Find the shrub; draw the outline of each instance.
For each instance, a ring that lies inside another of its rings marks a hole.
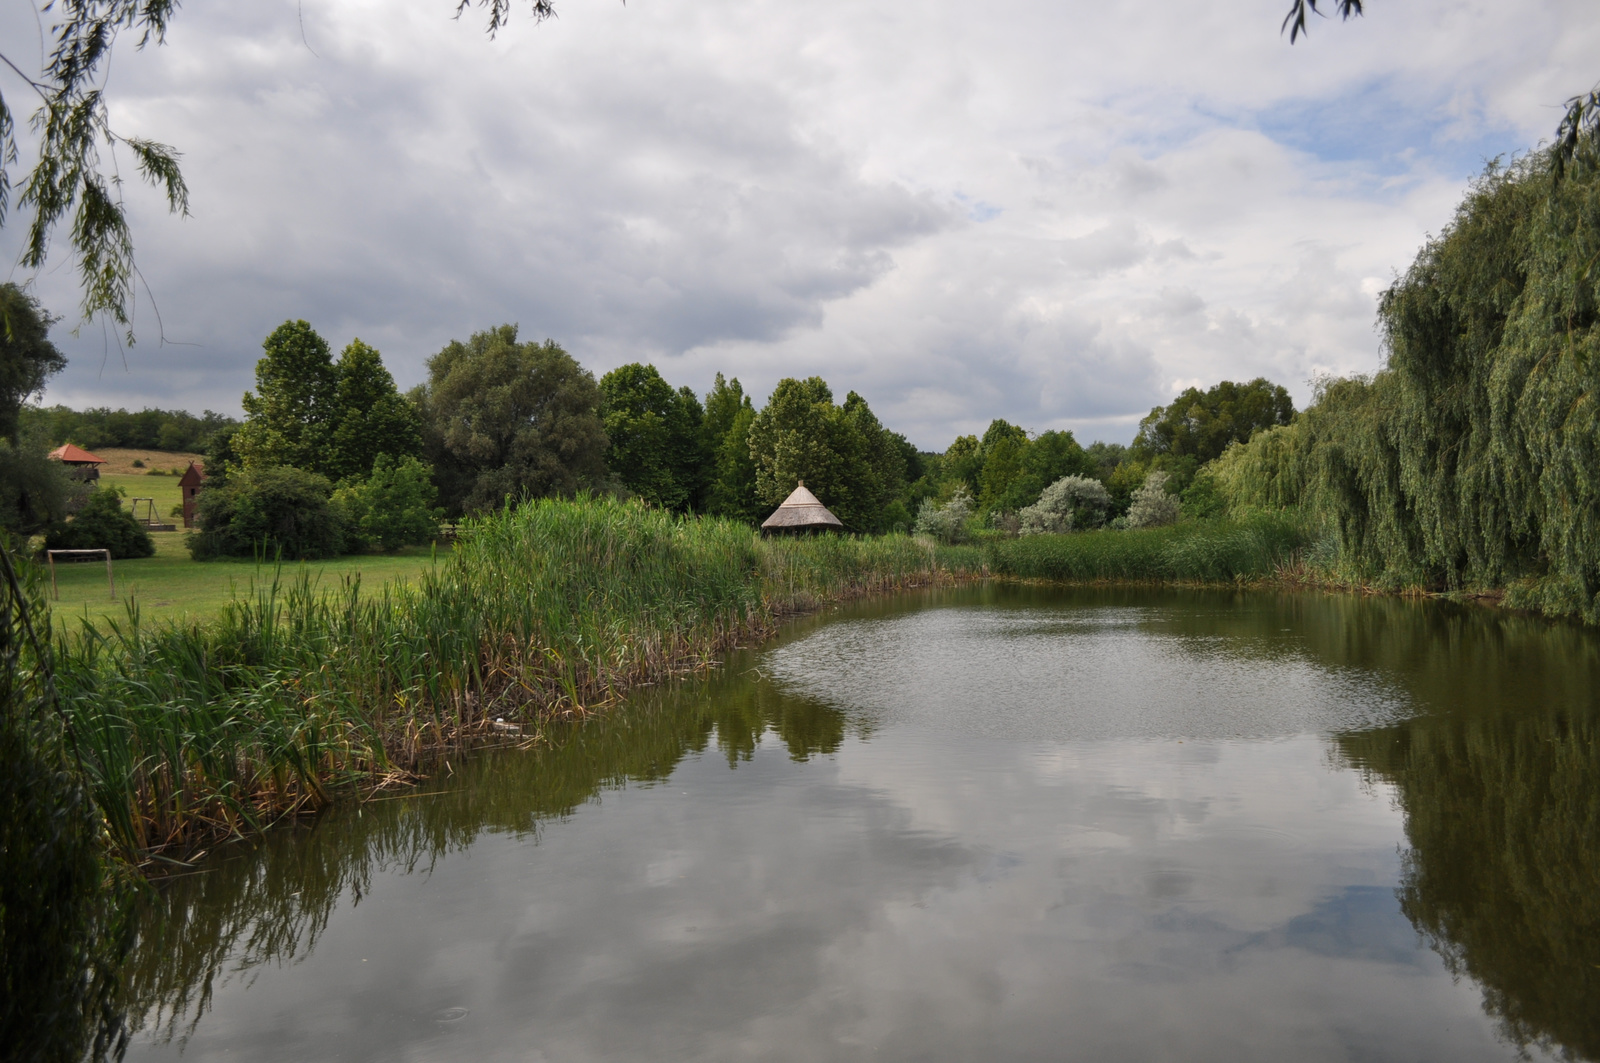
[[[390,551],[404,545],[429,543],[435,538],[443,510],[434,506],[438,491],[432,481],[433,467],[409,456],[398,462],[385,455],[379,455],[374,462],[372,473],[367,479],[346,481],[333,495],[333,504],[342,511],[351,544]]]
[[[1081,476],[1065,476],[1045,488],[1035,504],[1024,508],[1019,513],[1021,535],[1068,532],[1075,527],[1091,527],[1102,523],[1106,511],[1111,504],[1111,498],[1104,485],[1097,480]]]
[[[319,559],[338,555],[344,550],[345,532],[343,516],[329,503],[333,487],[325,477],[287,466],[249,468],[235,472],[224,486],[203,489],[199,501],[200,530],[188,537],[189,550],[197,560],[228,556],[280,555],[286,559]]]
[[[148,531],[120,506],[121,488],[105,487],[92,491],[80,511],[72,519],[53,523],[46,532],[44,549],[108,549],[114,559],[149,557],[155,553]]]
[[[1143,485],[1134,492],[1127,516],[1127,528],[1143,528],[1158,527],[1176,522],[1180,512],[1179,500],[1166,492],[1167,474],[1159,470],[1152,470],[1147,476]]]
[[[916,534],[930,536],[943,543],[951,544],[965,541],[969,537],[968,522],[972,512],[973,504],[972,496],[964,486],[957,486],[950,500],[940,507],[931,497],[924,500],[918,514],[914,528]]]

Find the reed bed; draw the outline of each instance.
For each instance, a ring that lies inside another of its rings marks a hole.
[[[1307,537],[1293,518],[1279,514],[1263,514],[1236,521],[1212,521],[1133,530],[1098,530],[1066,535],[1037,535],[988,544],[986,562],[993,575],[1012,578],[1078,582],[1153,582],[1206,584],[1263,582],[1274,579],[1295,560]]]
[[[728,647],[763,636],[782,618],[827,602],[955,578],[931,545],[905,537],[760,540],[744,525],[713,519],[682,519],[644,506],[606,499],[534,501],[469,525],[452,555],[414,581],[364,593],[357,578],[326,589],[305,576],[276,581],[231,604],[211,623],[144,624],[133,610],[122,622],[58,635],[53,652],[60,700],[111,834],[128,858],[144,863],[187,858],[214,839],[252,834],[282,818],[324,807],[341,792],[407,779],[472,736],[515,725],[526,734],[550,716],[581,716],[632,686],[709,666]]]

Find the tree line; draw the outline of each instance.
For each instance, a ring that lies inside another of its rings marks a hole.
[[[201,500],[201,531],[191,542],[196,556],[247,555],[269,542],[289,556],[311,557],[432,540],[441,518],[458,519],[522,499],[591,491],[628,495],[677,513],[715,515],[757,525],[803,480],[854,533],[921,531],[946,539],[1168,522],[1183,508],[1201,517],[1217,508],[1213,484],[1196,473],[1230,444],[1291,420],[1295,412],[1285,389],[1264,380],[1189,390],[1145,418],[1133,443],[1080,445],[1070,431],[1031,432],[998,418],[982,434],[957,437],[943,452],[923,452],[882,424],[864,397],[851,390],[840,401],[822,377],[783,379],[760,408],[738,379],[717,374],[705,394],[668,382],[654,365],[633,362],[596,377],[555,342],[522,340],[515,325],[502,325],[450,343],[428,360],[425,383],[401,394],[379,351],[356,338],[337,354],[306,320],[286,321],[266,337],[242,423],[223,416],[27,407],[24,400],[64,363],[44,335],[50,316],[19,294],[43,324],[28,356],[11,340],[10,446],[29,452],[35,481],[52,473],[41,452],[46,440],[94,447],[116,430],[115,442],[174,441],[180,432],[203,432],[208,483]],[[60,493],[38,483],[4,482],[0,520],[15,530],[39,531],[62,520]]]
[[[128,448],[183,453],[203,452],[217,430],[239,424],[235,418],[208,410],[198,416],[183,410],[165,410],[148,407],[138,411],[100,407],[77,410],[58,404],[50,407],[24,406],[20,413],[20,431],[26,435],[37,435],[56,445],[69,442],[92,451],[102,448]]]

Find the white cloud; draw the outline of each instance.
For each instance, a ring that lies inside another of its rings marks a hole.
[[[719,369],[764,394],[781,375],[823,374],[838,391],[861,390],[889,424],[932,448],[999,415],[1034,428],[1069,426],[1088,437],[1127,438],[1137,417],[1185,383],[1267,374],[1307,398],[1309,376],[1376,368],[1375,291],[1444,225],[1481,156],[1528,146],[1553,130],[1563,98],[1589,86],[1600,27],[1580,1],[1376,8],[1354,24],[1317,23],[1310,41],[1291,47],[1277,35],[1277,2],[1151,20],[1146,5],[1067,6],[1020,0],[983,8],[940,2],[909,9],[829,1],[800,7],[767,0],[563,4],[560,19],[535,28],[523,17],[493,43],[448,5],[304,4],[278,3],[182,10],[167,48],[119,52],[111,83],[118,126],[179,145],[194,194],[194,218],[169,220],[146,190],[134,191],[140,261],[169,338],[198,346],[162,346],[147,304],[127,364],[95,327],[64,343],[74,364],[51,388],[50,401],[236,407],[264,334],[285,317],[307,317],[338,347],[356,334],[380,347],[403,384],[421,379],[424,359],[449,339],[507,320],[561,341],[596,372],[641,357],[702,390]],[[36,290],[58,312],[77,302],[68,269],[39,276]],[[34,34],[12,11],[1,28]],[[0,247],[15,254],[15,222]]]

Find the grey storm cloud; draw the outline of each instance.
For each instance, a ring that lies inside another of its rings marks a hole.
[[[379,347],[403,386],[422,379],[425,360],[448,340],[506,321],[562,343],[597,374],[626,361],[653,360],[673,383],[705,389],[716,371],[738,376],[760,398],[783,376],[822,374],[839,394],[859,390],[887,422],[927,448],[1002,416],[1034,429],[1070,427],[1089,438],[1127,439],[1141,414],[1188,384],[1265,374],[1306,397],[1313,376],[1375,369],[1382,353],[1372,323],[1377,292],[1448,219],[1478,156],[1526,147],[1548,133],[1552,104],[1587,86],[1600,28],[1577,0],[1465,10],[1436,25],[1421,12],[1387,8],[1289,49],[1269,15],[1199,10],[1154,26],[1133,3],[1070,12],[1038,0],[1015,0],[980,17],[946,0],[905,13],[829,0],[802,9],[769,0],[561,4],[559,20],[534,27],[523,14],[495,41],[449,4],[270,3],[183,8],[166,47],[118,51],[108,87],[117,128],[177,145],[193,192],[193,218],[170,219],[147,189],[127,185],[142,276],[135,348],[124,352],[97,322],[56,336],[72,360],[46,401],[237,410],[264,335],[285,318],[307,318],[338,348],[356,335]],[[48,307],[68,316],[78,297],[61,255],[29,282]],[[7,40],[33,38],[39,26],[25,5],[0,15]],[[1415,133],[1407,144],[1351,116],[1371,113]],[[16,215],[0,236],[0,253],[17,254]]]

